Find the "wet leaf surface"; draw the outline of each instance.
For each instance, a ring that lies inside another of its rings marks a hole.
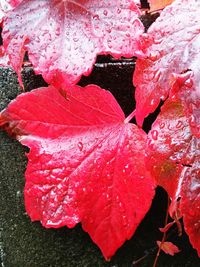
[[[6,19],[4,24],[3,33],[4,46],[14,69],[18,74],[21,83],[20,75],[21,67],[25,51],[28,51],[30,61],[32,62],[36,73],[42,74],[45,80],[50,83],[62,85],[77,83],[82,74],[87,75],[91,72],[93,65],[98,54],[110,54],[118,58],[122,56],[131,57],[137,53],[138,47],[139,37],[144,28],[139,19],[140,12],[137,6],[138,1],[119,0],[114,2],[112,1],[102,1],[100,2],[92,0],[86,1],[79,1],[43,0],[39,1],[29,0],[24,0]]]
[[[83,229],[88,232],[93,240],[100,248],[107,259],[111,257],[119,247],[123,244],[125,240],[130,239],[149,208],[154,194],[154,182],[145,167],[144,158],[144,150],[146,142],[146,134],[135,125],[124,122],[125,117],[118,104],[110,93],[94,85],[83,88],[75,86],[65,91],[52,87],[36,89],[30,93],[22,94],[15,100],[1,113],[0,124],[10,133],[16,136],[19,141],[30,148],[28,155],[29,160],[26,172],[25,199],[26,210],[33,221],[40,220],[44,226],[57,228],[63,226],[74,227],[78,222],[82,222]],[[37,106],[37,114],[35,111]]]
[[[181,214],[183,218],[185,230],[189,236],[191,244],[195,247],[200,255],[200,231],[200,169],[200,139],[194,136],[191,131],[188,121],[184,113],[183,105],[179,102],[171,102],[168,100],[162,108],[161,112],[148,135],[147,160],[147,164],[158,184],[164,188],[168,193],[172,200],[170,211],[172,217],[177,218],[177,215]]]
[[[184,104],[186,114],[190,121],[190,125],[194,134],[200,137],[200,116],[199,112],[200,102],[199,90],[200,86],[199,77],[200,73],[199,62],[199,41],[200,37],[199,30],[200,20],[199,22],[200,1],[178,0],[171,5],[165,8],[161,13],[160,17],[152,25],[148,31],[148,35],[144,35],[143,39],[143,43],[141,47],[144,55],[144,59],[138,59],[136,66],[136,70],[134,74],[134,84],[137,86],[135,95],[136,101],[136,117],[139,124],[143,123],[144,118],[156,109],[160,102],[170,96],[171,99],[180,99]]]

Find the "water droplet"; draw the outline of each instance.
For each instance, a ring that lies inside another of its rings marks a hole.
[[[128,151],[130,148],[130,144],[127,144],[126,147]]]
[[[98,15],[94,15],[93,18],[95,20],[99,20],[99,16]]]
[[[123,220],[123,225],[126,226],[127,226],[127,219],[125,215],[122,216]]]
[[[193,84],[193,80],[191,79],[187,79],[185,82],[185,86],[189,88],[192,88]]]
[[[148,139],[147,144],[150,149],[154,149],[154,142],[150,139]]]
[[[154,62],[155,61],[160,57],[160,56],[159,52],[151,52],[149,56],[149,59]]]
[[[129,168],[129,164],[126,164],[125,167],[125,169],[128,169]]]
[[[159,139],[158,138],[158,131],[156,130],[154,130],[150,133],[152,134],[152,138],[155,140]]]
[[[55,33],[58,37],[60,34],[60,28],[59,27],[55,30]]]
[[[161,39],[154,39],[154,43],[156,44],[160,44],[163,40],[163,38],[159,38]]]
[[[79,39],[77,38],[73,38],[74,43],[75,42],[78,42]]]
[[[165,127],[165,123],[160,123],[159,125],[161,130],[162,129]]]
[[[111,179],[111,175],[109,174],[106,175],[106,176],[109,181]]]
[[[182,121],[178,121],[178,124],[177,122],[176,128],[181,128],[183,125]]]
[[[107,10],[104,10],[103,13],[106,17],[108,13]]]
[[[90,225],[91,224],[95,221],[91,218],[89,220]]]
[[[81,142],[79,142],[78,145],[79,150],[82,151],[83,149],[83,143]]]
[[[21,195],[21,191],[17,191],[16,194],[17,197],[20,197]]]
[[[195,126],[196,123],[194,115],[191,115],[189,119],[189,122],[191,126]]]
[[[154,106],[155,102],[155,99],[152,99],[150,103],[151,106]]]
[[[102,143],[99,143],[98,146],[98,148],[101,148],[102,147]]]
[[[161,71],[159,70],[157,70],[154,76],[154,80],[153,78],[154,82],[158,82],[158,81],[161,76]]]

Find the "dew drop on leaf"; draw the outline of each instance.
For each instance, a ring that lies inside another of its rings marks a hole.
[[[152,134],[152,138],[155,140],[159,139],[158,138],[158,131],[156,130],[154,130],[150,133]]]
[[[79,150],[82,151],[83,149],[83,143],[81,142],[79,142],[78,145]]]

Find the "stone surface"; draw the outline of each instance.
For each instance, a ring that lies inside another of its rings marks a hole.
[[[156,240],[160,240],[162,235],[157,228],[163,226],[165,214],[166,194],[159,188],[151,209],[138,229],[133,238],[122,246],[110,262],[105,262],[98,248],[92,242],[87,234],[82,229],[80,224],[73,229],[62,228],[60,229],[45,229],[39,223],[31,222],[24,209],[23,199],[24,175],[27,160],[25,154],[26,148],[22,146],[16,141],[12,139],[4,132],[0,130],[0,201],[1,205],[0,214],[0,245],[1,267],[105,267],[128,267],[135,266],[148,267],[153,265],[156,251]],[[131,102],[133,93],[132,80],[132,74],[134,67],[134,62],[128,62],[122,63],[99,58],[99,61],[91,75],[81,80],[80,84],[85,85],[89,83],[95,83],[103,87],[112,91],[127,115],[134,109],[134,101]],[[175,230],[170,236],[170,240],[179,246],[182,252],[172,257],[166,255],[162,252],[157,267],[190,267],[199,266],[199,260],[195,251],[191,247],[185,234],[182,238],[178,238]],[[8,69],[0,69],[0,109],[2,110],[17,94],[21,93],[15,73]],[[23,74],[26,91],[46,84],[39,76],[35,77],[31,68],[26,68]],[[147,253],[150,254],[136,266],[131,263]],[[149,120],[147,129],[151,123]]]

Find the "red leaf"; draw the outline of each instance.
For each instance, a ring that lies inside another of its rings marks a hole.
[[[191,132],[188,120],[185,116],[183,108],[179,101],[173,102],[167,101],[162,108],[161,112],[154,124],[148,136],[147,161],[148,166],[159,185],[163,186],[165,188],[172,200],[172,206],[175,212],[179,213],[179,209],[183,216],[184,226],[185,230],[189,236],[191,244],[195,247],[200,255],[200,187],[200,139],[196,138]],[[180,197],[180,205],[176,204]]]
[[[178,247],[171,242],[164,242],[163,241],[162,246],[161,245],[161,242],[159,241],[157,241],[157,244],[159,247],[161,246],[161,251],[162,250],[167,254],[172,255],[170,256],[175,256],[173,255],[180,252],[180,251]]]
[[[173,221],[169,223],[162,228],[160,228],[158,229],[162,232],[165,233],[175,224],[175,221]]]
[[[13,67],[20,77],[20,72],[23,58],[26,50],[28,51],[30,59],[35,69],[36,73],[41,73],[47,82],[59,85],[74,84],[79,80],[82,74],[87,75],[91,72],[92,67],[98,54],[111,54],[116,57],[130,57],[137,54],[139,37],[144,28],[141,22],[138,18],[140,12],[136,4],[138,1],[129,0],[105,1],[94,1],[96,0],[80,1],[42,0],[38,1],[32,0],[24,0],[21,5],[13,11],[5,21],[3,36],[5,46]]]
[[[145,117],[155,110],[159,103],[161,98],[163,101],[169,94],[171,98],[179,97],[182,100],[194,134],[200,137],[200,103],[199,84],[200,70],[199,63],[200,35],[199,30],[200,24],[199,20],[200,12],[200,2],[193,0],[179,0],[164,9],[160,16],[153,25],[149,28],[147,36],[144,36],[143,45],[143,53],[147,56],[143,59],[138,59],[136,66],[136,70],[134,74],[134,84],[137,86],[136,91],[136,119],[141,126]],[[169,90],[174,87],[172,91]],[[176,86],[174,84],[176,80]]]
[[[149,208],[154,194],[154,182],[145,168],[144,157],[144,151],[146,140],[146,134],[135,125],[124,122],[124,114],[116,101],[110,93],[94,85],[83,88],[76,86],[72,87],[66,92],[53,87],[38,89],[26,94],[22,94],[15,100],[1,113],[0,124],[19,139],[22,144],[27,145],[30,149],[28,156],[29,161],[26,172],[25,201],[26,209],[32,220],[40,220],[45,227],[60,227],[65,225],[72,227],[81,221],[84,229],[98,245],[107,259],[111,257],[119,247],[123,244],[125,240],[130,239]]]
[[[175,1],[173,0],[148,0],[148,1],[150,5],[150,9],[151,13],[153,11],[158,11],[164,8],[168,5],[169,5],[173,2]]]

